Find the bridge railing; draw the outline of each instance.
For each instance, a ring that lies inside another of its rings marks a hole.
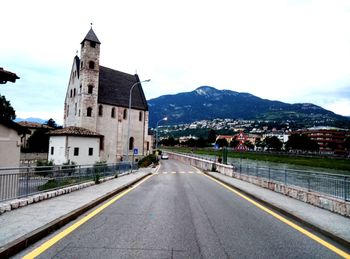
[[[232,173],[237,175],[238,174],[260,178],[268,180],[268,182],[282,183],[286,186],[291,186],[300,187],[309,191],[321,193],[329,196],[347,201],[350,201],[350,175],[332,174],[303,170],[287,169],[283,169],[275,167],[265,167],[247,163],[240,162],[236,164],[231,164],[232,168]],[[206,160],[216,165],[221,165],[216,161],[215,157],[209,156],[204,156],[188,153],[183,153],[184,155],[199,159]]]
[[[80,165],[45,166],[35,167],[5,168],[0,168],[0,202],[3,201],[25,197],[39,193],[89,181],[99,182],[100,179],[109,176],[116,176],[124,172],[128,172],[136,167],[136,164],[132,164],[125,162],[110,164]]]

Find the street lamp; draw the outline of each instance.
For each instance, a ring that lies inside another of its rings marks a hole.
[[[161,119],[157,122],[156,127],[156,154],[158,151],[157,152],[158,147],[157,149],[158,145],[158,125],[160,121],[167,121],[167,119],[169,118],[165,117]]]
[[[131,109],[132,95],[132,91],[136,85],[140,84],[144,82],[150,82],[151,80],[152,79],[148,79],[146,80],[145,80],[134,83],[130,89],[129,98],[128,116],[128,126],[126,146],[126,161],[130,160],[129,159],[129,152],[130,134],[130,117]]]

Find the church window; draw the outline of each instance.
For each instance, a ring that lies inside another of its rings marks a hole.
[[[114,118],[115,118],[115,108],[113,107],[111,111],[111,117]]]
[[[75,103],[75,117],[77,114],[77,103]]]
[[[94,42],[90,42],[90,46],[93,48],[97,47],[96,46],[96,43]]]
[[[95,67],[95,63],[93,61],[89,61],[89,69],[94,69]]]
[[[134,146],[134,139],[132,136],[129,140],[129,150],[133,150]]]
[[[72,99],[72,88],[70,91],[70,96]]]
[[[93,92],[93,85],[89,85],[88,88],[88,94],[92,94]]]
[[[87,109],[87,117],[91,117],[92,115],[92,109],[93,108],[89,107]]]
[[[140,111],[139,114],[139,121],[142,121],[142,116],[143,118],[142,114],[143,116],[142,111]]]
[[[91,156],[93,156],[93,148],[90,147],[88,151],[88,155]]]
[[[103,106],[101,105],[99,105],[98,115],[101,116],[103,115]]]
[[[124,109],[123,114],[123,119],[127,119],[127,109]]]
[[[72,95],[76,96],[76,88],[74,88],[73,92],[74,94]]]
[[[74,156],[79,156],[79,148],[78,147],[74,147]]]

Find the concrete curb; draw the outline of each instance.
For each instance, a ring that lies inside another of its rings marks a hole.
[[[215,179],[220,182],[225,184],[239,191],[245,195],[270,208],[288,217],[297,222],[302,224],[307,227],[343,245],[346,247],[350,248],[350,243],[349,241],[337,236],[334,234],[315,225],[286,210],[276,206],[269,202],[238,187],[232,184],[212,175],[208,174],[208,172],[203,171],[206,175]]]
[[[61,217],[56,219],[33,231],[7,244],[0,248],[0,258],[8,258],[14,255],[23,250],[32,244],[40,240],[46,236],[62,227],[68,223],[74,220],[84,213],[96,206],[100,204],[119,193],[129,188],[133,185],[142,180],[152,173],[149,173],[145,175],[108,193],[73,211]]]

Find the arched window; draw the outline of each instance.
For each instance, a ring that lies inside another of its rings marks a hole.
[[[91,41],[90,44],[91,47],[94,48],[96,47],[96,43]]]
[[[127,109],[124,109],[123,114],[123,119],[127,119]]]
[[[76,88],[74,88],[73,92],[74,92],[73,96],[76,96]]]
[[[103,115],[103,106],[101,105],[99,105],[98,115],[101,116]]]
[[[72,97],[72,88],[70,91],[70,97]]]
[[[114,118],[115,118],[115,108],[113,107],[111,111],[111,117]]]
[[[130,137],[129,142],[129,150],[133,150],[134,146],[134,138],[132,137]]]
[[[89,61],[89,69],[94,69],[95,67],[95,63],[93,61]]]
[[[93,108],[89,107],[87,109],[87,117],[91,117],[92,115],[92,109]]]
[[[88,94],[92,94],[93,92],[93,85],[88,85]]]

